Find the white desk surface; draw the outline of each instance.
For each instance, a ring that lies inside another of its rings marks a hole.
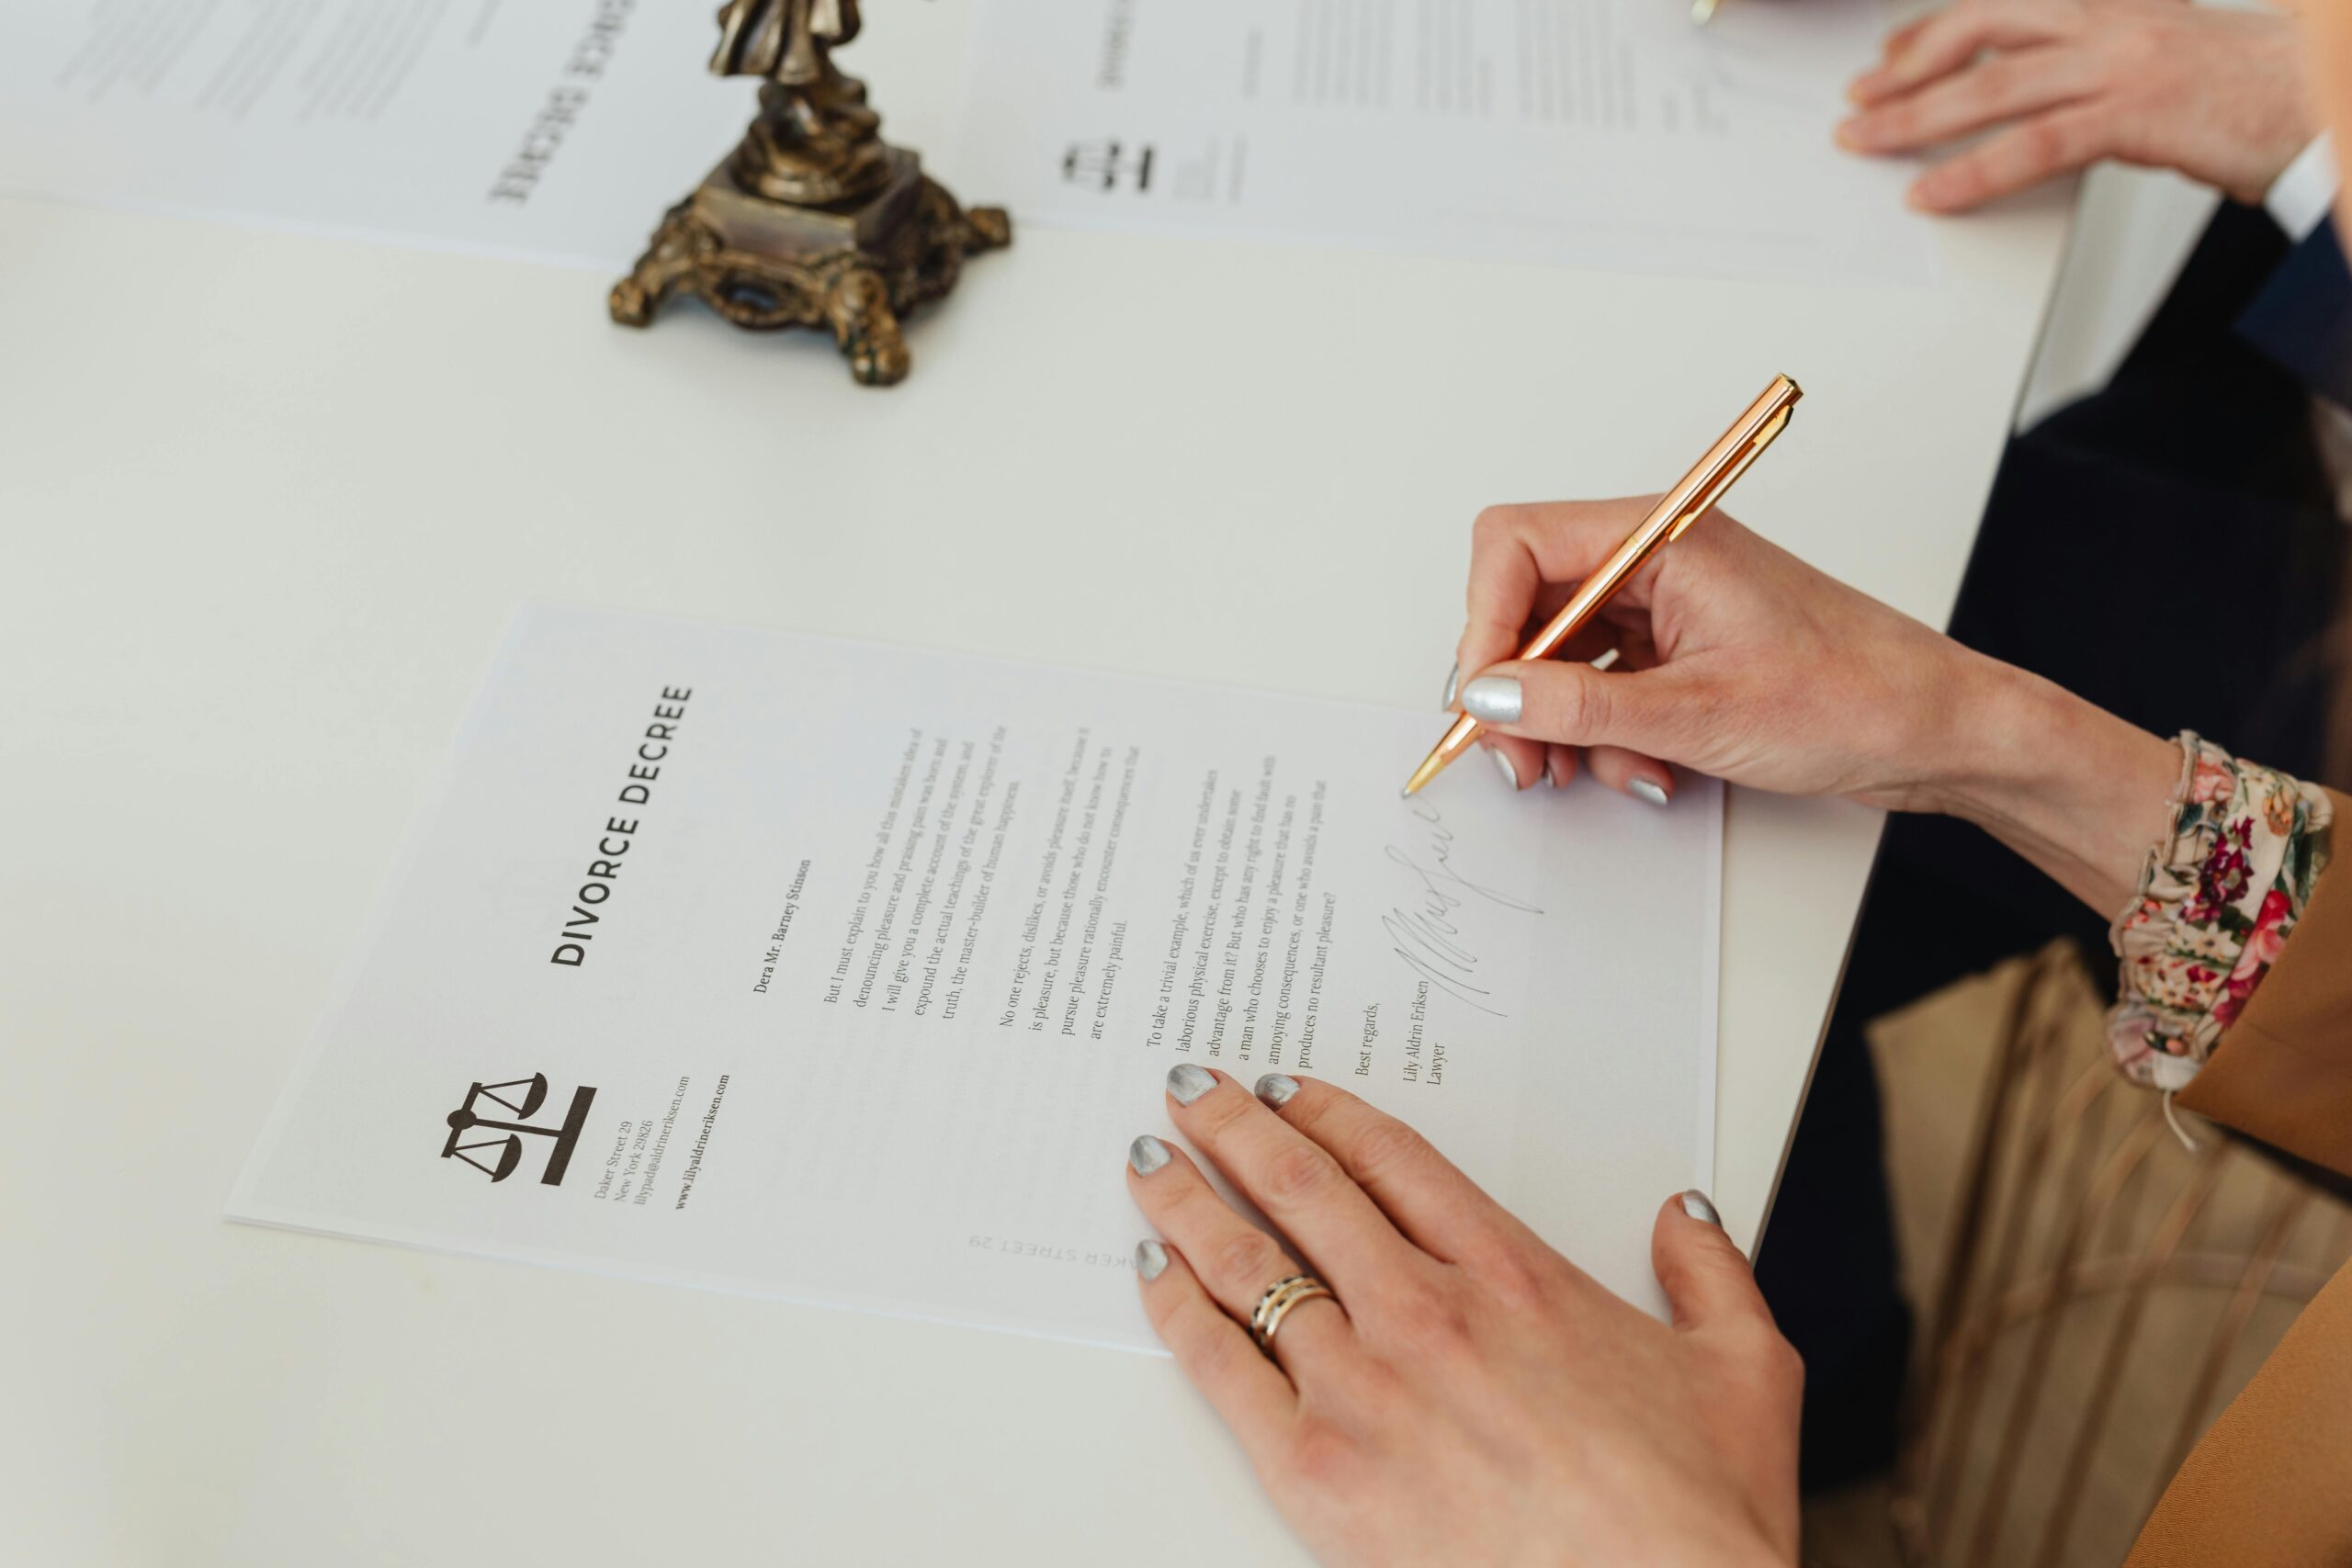
[[[1793,429],[1738,489],[1736,513],[1818,563],[1932,622],[1947,614],[2031,350],[2066,227],[2067,197],[2053,194],[1940,228],[1940,289],[1735,283],[1023,230],[913,329],[914,378],[888,393],[854,388],[827,341],[743,337],[688,307],[640,334],[606,324],[605,276],[22,201],[0,201],[0,1556],[48,1565],[645,1562],[1267,1564],[1302,1560],[1214,1421],[1164,1359],[226,1225],[221,1201],[373,902],[510,608],[533,594],[1432,708],[1457,631],[1469,520],[1486,502],[1645,491],[1665,484],[1778,369],[1809,392]],[[1748,1244],[1767,1207],[1834,990],[1880,824],[1860,808],[1735,794],[1726,850],[1717,1201]],[[892,126],[948,180],[946,10],[907,6],[856,47]]]

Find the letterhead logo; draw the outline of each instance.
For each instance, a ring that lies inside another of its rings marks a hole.
[[[551,1186],[560,1185],[597,1090],[585,1085],[576,1089],[560,1125],[537,1125],[530,1122],[547,1099],[549,1086],[545,1074],[534,1074],[531,1077],[487,1084],[476,1081],[469,1089],[460,1106],[446,1118],[450,1131],[441,1157],[458,1158],[483,1172],[495,1184],[514,1174],[524,1159],[526,1134],[548,1139],[540,1183]],[[490,1119],[476,1109],[483,1099],[514,1114],[514,1121]],[[522,1090],[520,1102],[507,1098],[504,1091]],[[469,1133],[486,1134],[467,1142]]]
[[[1137,145],[1114,138],[1069,143],[1062,158],[1061,170],[1064,183],[1108,193],[1119,189],[1124,182],[1138,194],[1150,191],[1156,152],[1150,144]]]

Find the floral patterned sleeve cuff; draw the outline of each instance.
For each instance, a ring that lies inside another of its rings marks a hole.
[[[2110,929],[2120,966],[2120,998],[2107,1018],[2107,1033],[2120,1071],[2132,1081],[2167,1091],[2182,1089],[2193,1078],[2278,957],[2327,860],[2328,797],[2315,786],[2231,757],[2220,749],[2185,731],[2183,770],[2169,830],[2152,850],[2135,898]]]

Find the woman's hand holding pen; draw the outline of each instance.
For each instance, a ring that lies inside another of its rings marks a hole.
[[[1992,132],[1928,169],[1911,186],[1912,204],[1934,212],[1962,210],[2107,158],[2177,171],[2244,202],[2256,202],[2320,129],[2304,85],[2296,21],[2277,15],[2190,6],[2179,0],[1959,0],[1893,33],[1881,63],[1857,79],[1849,91],[1858,111],[1839,128],[1838,141],[1851,151],[1881,154],[1911,152]]]
[[[1573,776],[1577,748],[1589,748],[1591,772],[1614,788],[1646,779],[1671,790],[1669,761],[1781,793],[1849,795],[1891,806],[1908,804],[1937,767],[1933,711],[1917,699],[1957,664],[1948,641],[1762,540],[1719,513],[1703,518],[1610,601],[1564,660],[1511,663],[1531,625],[1545,620],[1648,510],[1654,497],[1617,501],[1493,507],[1480,515],[1474,531],[1465,628],[1458,647],[1461,707],[1491,727],[1485,743],[1506,757],[1522,787]],[[1860,714],[1882,716],[1871,745],[1863,745],[1846,722]],[[1613,646],[1620,659],[1605,675],[1584,662]],[[1872,648],[1876,658],[1856,664],[1840,649]]]
[[[1458,705],[1489,727],[1483,739],[1521,788],[1569,779],[1580,750],[1604,784],[1646,795],[1636,781],[1670,793],[1671,763],[1774,793],[1838,795],[1892,809],[1944,812],[1979,823],[2098,908],[2120,908],[2160,829],[2179,765],[2178,749],[2018,670],[1981,656],[1803,562],[1717,512],[1638,572],[1561,660],[1511,662],[1530,626],[1546,619],[1651,506],[1651,498],[1491,508],[1474,530],[1466,626],[1458,647]],[[1605,674],[1584,662],[1615,646],[1620,660]]]

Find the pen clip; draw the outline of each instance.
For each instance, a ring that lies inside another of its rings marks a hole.
[[[1666,535],[1667,541],[1678,540],[1688,528],[1705,513],[1759,456],[1788,423],[1792,409],[1785,405],[1756,431],[1737,458],[1691,500]]]

